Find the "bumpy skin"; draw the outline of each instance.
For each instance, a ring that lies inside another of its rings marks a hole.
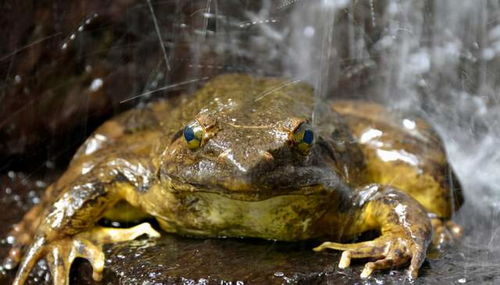
[[[371,257],[377,261],[367,263],[361,276],[369,276],[373,270],[408,264],[410,276],[415,277],[424,259],[433,232],[429,212],[437,218],[449,219],[453,203],[447,173],[435,173],[436,169],[449,169],[440,142],[425,123],[419,121],[415,128],[418,132],[412,133],[391,125],[389,120],[372,114],[385,112],[376,105],[344,102],[334,105],[336,113],[329,104],[314,105],[313,89],[306,84],[270,78],[257,78],[245,75],[224,75],[213,79],[195,94],[177,102],[164,101],[125,113],[103,124],[81,147],[64,175],[48,188],[43,202],[28,213],[12,232],[17,239],[5,264],[12,268],[21,259],[15,284],[22,284],[37,260],[46,257],[56,284],[66,284],[71,263],[76,256],[89,259],[94,269],[94,279],[100,279],[104,262],[101,244],[133,239],[142,234],[159,236],[147,223],[128,229],[115,229],[96,227],[96,222],[103,217],[131,220],[149,215],[155,217],[164,231],[185,235],[251,237],[292,241],[310,239],[326,240],[314,250],[330,248],[344,250],[339,267],[348,267],[351,259]],[[403,151],[413,154],[418,160],[415,166],[398,157],[387,161],[364,137],[365,129],[375,125],[379,128],[386,151]],[[299,147],[293,136],[301,124],[307,122],[314,127],[314,140],[308,152]],[[182,133],[183,128],[195,120],[204,130],[199,148],[190,149]],[[349,240],[368,230],[377,230],[382,234],[373,241],[350,244],[336,243]],[[115,209],[126,204],[138,209],[126,214]],[[429,138],[428,148],[422,149],[419,131]],[[362,108],[366,117],[356,115],[355,107]]]
[[[352,133],[362,149],[367,167],[367,174],[370,180],[382,184],[389,184],[404,191],[427,208],[426,209],[440,218],[450,219],[453,213],[463,202],[460,184],[450,166],[446,161],[445,151],[439,137],[427,123],[418,117],[387,112],[382,106],[371,103],[352,101],[343,101],[334,103],[333,109],[342,114]]]
[[[462,235],[462,228],[450,220],[454,211],[460,207],[463,202],[461,186],[452,168],[447,162],[444,148],[439,137],[430,125],[418,117],[389,112],[380,105],[365,102],[351,101],[336,102],[332,107],[335,111],[341,113],[360,146],[365,158],[367,175],[371,181],[382,184],[391,185],[405,192],[425,207],[428,212],[434,229],[433,240],[434,246],[438,248],[454,240]]]

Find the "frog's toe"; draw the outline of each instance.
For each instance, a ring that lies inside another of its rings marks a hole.
[[[93,279],[97,281],[101,280],[104,267],[105,256],[102,250],[102,245],[108,243],[119,242],[131,240],[143,235],[147,235],[150,237],[157,237],[161,235],[156,231],[148,223],[144,223],[131,228],[115,228],[95,227],[88,231],[82,232],[73,236],[64,237],[48,242],[44,236],[36,237],[24,256],[13,284],[16,285],[24,284],[31,270],[39,259],[45,258],[50,269],[54,284],[62,285],[69,284],[69,276],[70,268],[75,258],[83,258],[88,260],[92,266],[93,270]]]
[[[421,245],[410,239],[396,236],[382,236],[372,241],[349,244],[326,242],[315,248],[314,251],[320,251],[326,249],[344,250],[339,263],[339,268],[345,268],[349,267],[352,259],[368,258],[377,259],[366,264],[361,274],[361,278],[368,278],[375,270],[388,269],[401,266],[411,261],[409,269],[409,277],[416,278],[418,271],[426,256],[425,246]]]
[[[341,258],[339,262],[339,268],[343,269],[349,267],[352,259],[369,258],[382,258],[384,249],[373,245],[363,245],[363,243],[353,244],[346,244],[331,242],[325,242],[312,250],[317,251],[321,251],[325,249],[331,249],[344,250],[342,254]]]
[[[99,282],[102,278],[102,274],[104,267],[104,254],[101,247],[88,240],[82,239],[64,239],[48,246],[46,258],[54,283],[55,284],[69,284],[69,274],[71,265],[75,258],[81,257],[87,259],[90,263],[93,269],[93,279]]]
[[[432,218],[431,221],[433,229],[433,234],[432,243],[435,248],[441,248],[447,245],[452,243],[458,239],[463,235],[463,229],[461,226],[450,220],[443,220],[439,218]]]
[[[69,274],[71,265],[76,258],[84,258],[88,260],[92,266],[93,270],[93,280],[100,281],[104,267],[104,254],[102,250],[102,246],[77,235],[76,236],[64,238],[47,243],[45,238],[41,237],[35,239],[35,241],[28,250],[21,264],[13,284],[15,285],[24,284],[31,270],[39,259],[45,258],[49,267],[54,284],[64,285],[69,284]]]
[[[94,227],[92,230],[79,234],[84,236],[101,244],[107,243],[122,242],[136,239],[138,236],[146,235],[151,238],[155,238],[160,237],[160,233],[155,230],[149,223],[146,222],[130,228],[118,228],[98,227]]]

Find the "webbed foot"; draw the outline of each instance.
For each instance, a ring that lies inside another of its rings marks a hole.
[[[463,229],[461,226],[450,220],[445,220],[438,218],[431,218],[431,222],[433,229],[433,233],[432,244],[435,248],[440,249],[443,247],[452,243],[458,239],[463,235]]]
[[[388,232],[371,241],[362,242],[350,244],[337,243],[333,242],[325,242],[312,250],[317,251],[321,251],[327,249],[343,250],[339,264],[339,268],[345,268],[350,267],[351,259],[355,258],[372,258],[377,260],[375,261],[366,263],[364,268],[361,274],[361,278],[366,278],[370,276],[374,270],[387,269],[402,266],[410,261],[409,272],[409,277],[413,279],[417,277],[419,269],[426,257],[426,247],[424,243],[417,240],[413,239],[403,232]]]
[[[151,237],[158,237],[161,235],[151,227],[149,223],[144,223],[131,228],[113,228],[97,227],[85,232],[51,241],[47,241],[45,237],[41,236],[36,237],[34,241],[24,257],[13,284],[18,285],[23,284],[32,268],[40,258],[45,258],[49,266],[54,283],[64,285],[69,283],[69,274],[71,265],[75,258],[81,257],[87,259],[93,267],[93,279],[98,281],[102,278],[102,274],[104,267],[104,254],[102,250],[102,245],[107,243],[120,242],[131,240],[145,234]]]

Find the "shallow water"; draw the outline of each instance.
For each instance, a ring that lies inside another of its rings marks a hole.
[[[83,4],[48,3],[35,5],[26,1],[5,1],[2,13],[5,17],[2,33],[8,35],[0,46],[0,170],[4,179],[19,179],[21,170],[35,188],[16,186],[23,193],[14,193],[8,182],[2,182],[3,206],[24,211],[37,200],[40,189],[62,169],[73,151],[95,126],[110,115],[147,101],[191,91],[216,74],[228,72],[246,72],[259,75],[280,76],[308,81],[314,86],[319,104],[326,98],[362,98],[383,103],[395,110],[411,111],[428,119],[443,137],[450,160],[463,185],[466,202],[455,218],[466,228],[463,240],[440,259],[429,261],[420,282],[495,283],[499,281],[500,243],[500,151],[500,2],[491,0],[433,0],[417,1],[383,0],[350,1],[346,0],[216,1],[173,1],[116,1],[111,5],[102,1],[87,1]],[[10,213],[2,218],[3,226],[8,227],[20,213]],[[399,282],[395,279],[382,279],[387,282]],[[38,187],[32,178],[39,179]],[[17,185],[24,185],[21,178]]]

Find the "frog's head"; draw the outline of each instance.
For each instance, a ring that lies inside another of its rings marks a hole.
[[[332,149],[323,137],[328,128],[315,129],[311,121],[313,110],[313,95],[311,87],[303,83],[273,79],[259,79],[243,75],[226,75],[213,80],[197,93],[193,101],[180,110],[183,123],[172,137],[162,156],[162,174],[169,178],[177,188],[195,191],[207,191],[223,193],[231,195],[262,197],[290,193],[305,193],[324,190],[326,185],[330,186],[339,182],[334,169],[334,159]]]

